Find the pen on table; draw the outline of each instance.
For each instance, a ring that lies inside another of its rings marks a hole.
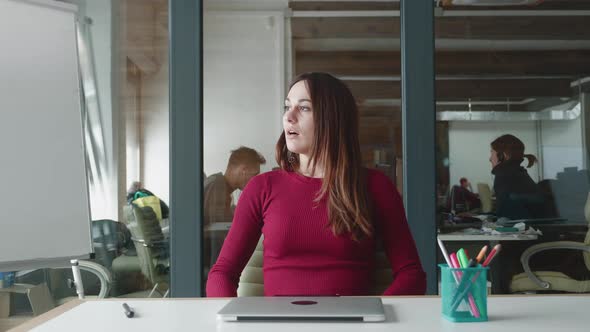
[[[468,293],[471,287],[476,280],[480,273],[479,271],[473,278],[471,283],[469,283],[456,299],[454,301],[452,306],[452,310],[456,309],[460,303],[462,298]],[[501,249],[501,245],[499,244],[495,246],[494,247],[482,265],[484,267],[488,266]]]
[[[125,311],[125,315],[129,318],[135,317],[134,316],[135,312],[134,311],[132,308],[131,309],[127,303],[123,303],[122,305]]]

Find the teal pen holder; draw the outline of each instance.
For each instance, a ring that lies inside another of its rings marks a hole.
[[[442,314],[445,319],[454,322],[480,322],[488,320],[487,309],[487,267],[480,266],[469,268],[451,268],[446,264],[439,264],[441,272],[441,290]]]

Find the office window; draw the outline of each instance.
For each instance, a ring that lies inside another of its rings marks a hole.
[[[248,174],[247,179],[259,172],[264,173],[278,167],[275,157],[275,146],[282,130],[282,115],[290,81],[299,74],[315,71],[328,72],[344,81],[351,90],[356,100],[360,115],[360,140],[363,166],[378,169],[389,177],[401,194],[402,188],[401,88],[399,17],[391,15],[391,11],[399,10],[399,4],[382,2],[366,3],[289,1],[288,6],[293,15],[285,16],[286,5],[280,3],[262,6],[206,6],[204,14],[204,176],[204,280],[216,261],[232,221],[233,212],[244,183],[232,178],[232,172],[237,166],[231,163],[230,159],[240,160],[243,155],[249,162],[244,164]],[[261,295],[262,288],[251,283],[238,289],[238,295]],[[251,274],[252,269],[247,268],[242,281],[262,278]],[[263,253],[258,251],[248,266],[260,267],[261,262],[257,257]],[[373,16],[363,16],[366,11],[378,12]],[[332,15],[339,11],[350,15]]]
[[[91,229],[95,258],[88,260],[96,272],[81,271],[86,296],[125,297],[163,297],[168,290],[169,251],[168,246],[169,187],[168,88],[168,1],[115,0],[74,0],[69,2],[78,6],[81,19],[78,32],[78,48],[84,95],[83,102],[91,219]],[[22,271],[17,271],[14,281],[18,284],[16,291],[0,291],[0,319],[2,326],[14,326],[76,297],[75,291],[69,287],[68,279],[73,279],[69,268],[53,268]],[[17,290],[34,289],[36,295],[28,297]],[[101,271],[109,278],[99,278]],[[66,209],[69,203],[63,202]]]
[[[117,128],[118,135],[117,192],[119,221],[125,223],[131,234],[131,245],[128,253],[115,273],[122,281],[117,280],[113,296],[124,296],[136,294],[142,297],[165,297],[169,289],[169,267],[170,263],[169,240],[169,199],[169,109],[168,42],[168,1],[150,1],[128,0],[120,2],[114,2],[113,29],[116,66],[114,70],[116,86],[113,99],[118,105],[118,115],[113,122]]]
[[[496,294],[528,292],[580,292],[580,280],[588,280],[590,273],[580,250],[567,250],[561,247],[538,252],[530,251],[547,247],[556,241],[570,241],[583,243],[588,231],[587,207],[589,188],[587,141],[587,78],[590,68],[588,48],[590,36],[584,27],[588,21],[587,4],[570,2],[538,2],[531,5],[481,6],[455,5],[456,0],[443,3],[435,19],[436,37],[437,182],[439,235],[451,252],[464,247],[474,257],[483,245],[502,245],[502,251],[491,266],[491,291]],[[531,268],[545,284],[545,289],[530,273],[526,274],[520,258],[525,258]]]

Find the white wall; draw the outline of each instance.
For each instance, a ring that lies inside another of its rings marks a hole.
[[[284,96],[283,41],[283,19],[267,14],[232,12],[205,12],[204,31],[204,167],[207,175],[225,171],[230,151],[242,145],[248,146],[261,152],[268,161],[262,170],[270,170],[274,164],[274,147],[281,130],[281,108]],[[169,148],[168,59],[166,54],[159,54],[163,57],[158,72],[142,78],[142,101],[143,145],[142,168],[144,186],[169,203]]]
[[[169,203],[169,181],[170,177],[169,170],[169,83],[168,57],[165,47],[161,55],[162,61],[157,72],[142,80],[142,103],[143,107],[141,111],[142,123],[144,126],[142,129],[143,147],[141,160],[144,186],[167,203]]]
[[[555,179],[557,173],[563,171],[564,167],[574,167],[583,168],[583,153],[581,116],[574,120],[546,121],[541,121],[541,141],[543,176],[546,179]]]
[[[274,166],[274,148],[281,131],[281,108],[284,96],[283,35],[283,23],[282,14],[275,15],[233,12],[205,12],[204,27],[204,169],[207,175],[225,171],[230,151],[242,145],[253,148],[263,154],[267,161],[262,171],[269,170]]]
[[[459,184],[460,177],[467,177],[472,184],[474,191],[477,191],[476,184],[480,182],[487,183],[492,187],[493,183],[493,178],[491,172],[491,165],[489,161],[490,153],[490,143],[498,137],[504,134],[513,134],[523,141],[526,148],[524,152],[537,155],[538,146],[535,122],[476,122],[458,121],[449,123],[449,148],[450,178],[451,184]],[[538,174],[538,165],[528,169],[529,174],[535,181],[539,181]]]

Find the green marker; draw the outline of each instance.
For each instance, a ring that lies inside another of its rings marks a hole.
[[[467,268],[469,265],[469,260],[467,257],[463,248],[462,248],[457,251],[457,257],[461,266],[461,268]]]

